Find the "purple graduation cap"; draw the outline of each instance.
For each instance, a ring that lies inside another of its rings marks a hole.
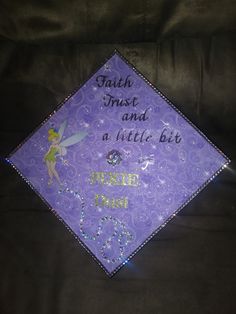
[[[93,257],[110,277],[133,256],[220,172],[229,163],[229,159],[200,131],[156,88],[146,79],[116,50],[111,57],[74,93],[63,102],[10,156],[8,160],[11,164],[48,206],[80,243]]]

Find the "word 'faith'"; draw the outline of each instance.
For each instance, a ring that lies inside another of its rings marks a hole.
[[[115,77],[111,79],[106,75],[100,75],[96,77],[97,86],[100,87],[107,87],[112,88],[110,87],[119,88],[128,88],[132,86],[133,84],[133,83],[130,78],[130,75],[127,75],[125,79],[121,77],[119,78]]]

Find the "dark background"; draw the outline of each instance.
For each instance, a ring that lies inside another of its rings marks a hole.
[[[236,97],[236,0],[203,0],[161,1],[142,0],[130,1],[76,0],[0,1],[0,156],[6,156],[72,91],[80,85],[116,48],[150,80],[232,160],[231,164],[189,204],[124,267],[111,280],[107,276],[39,198],[9,165],[1,159],[0,174],[0,314],[96,314],[105,313],[170,314],[197,313],[236,314],[236,181],[235,177]]]

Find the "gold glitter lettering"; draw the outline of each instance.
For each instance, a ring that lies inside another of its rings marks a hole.
[[[116,198],[112,198],[110,199],[104,195],[96,194],[95,197],[95,205],[98,207],[118,208],[127,208],[128,206],[128,198],[126,197]]]
[[[133,186],[138,186],[138,182],[139,176],[138,174],[128,174],[128,185]]]
[[[100,184],[104,185],[121,186],[130,186],[137,187],[139,184],[139,175],[137,174],[129,173],[125,173],[105,172],[92,172],[90,178],[90,184]]]
[[[96,182],[99,183],[104,184],[104,172],[92,172],[90,182],[90,184],[95,184]]]

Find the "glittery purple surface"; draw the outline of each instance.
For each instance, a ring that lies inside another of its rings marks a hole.
[[[119,53],[115,52],[97,72],[55,112],[9,157],[10,163],[42,198],[59,218],[99,263],[108,275],[112,275],[131,257],[208,183],[230,162],[225,155],[218,149],[171,104],[164,96],[142,77]],[[79,133],[80,139],[69,144],[65,141]],[[52,144],[55,148],[54,152],[50,151]],[[54,133],[51,139],[49,130]],[[57,141],[52,141],[53,136]]]

